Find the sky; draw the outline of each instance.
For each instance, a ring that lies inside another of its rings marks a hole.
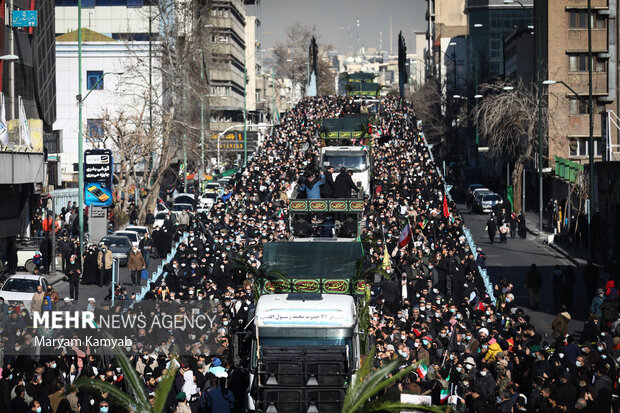
[[[339,52],[355,51],[358,47],[358,32],[360,46],[379,48],[381,35],[382,39],[382,49],[388,51],[390,46],[390,17],[392,28],[392,51],[397,54],[397,35],[402,30],[406,43],[408,53],[415,53],[415,31],[425,31],[425,15],[427,4],[425,0],[261,0],[258,6],[246,6],[246,14],[257,16],[261,22],[257,35],[261,48],[268,49],[285,39],[286,28],[298,21],[306,25],[315,26],[319,35],[317,42],[320,48],[322,44],[332,44]],[[359,30],[356,22],[359,18]]]

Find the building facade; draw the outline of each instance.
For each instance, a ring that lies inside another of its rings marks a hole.
[[[565,1],[555,0],[540,1],[540,13],[548,30],[542,33],[543,53],[546,79],[564,82],[576,92],[578,97],[560,83],[548,85],[548,98],[550,111],[548,156],[551,164],[557,156],[583,164],[589,162],[589,117],[588,104],[589,90],[587,0],[572,0],[568,6]],[[594,123],[594,161],[601,161],[601,113],[611,109],[616,115],[619,111],[617,76],[618,69],[617,16],[617,0],[592,0],[592,84]],[[618,145],[618,130],[612,126],[612,145]]]

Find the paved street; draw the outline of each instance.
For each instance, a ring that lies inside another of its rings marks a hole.
[[[79,296],[81,302],[85,302],[88,298],[92,297],[99,301],[103,300],[109,293],[109,287],[100,287],[97,285],[80,285]],[[125,267],[120,267],[120,281],[123,286],[127,288],[128,293],[140,291],[141,287],[133,286],[129,286],[131,279],[130,271]],[[61,280],[54,284],[54,288],[63,298],[69,296],[69,283]],[[149,272],[151,273],[157,269],[161,262],[161,259],[151,259],[149,263]],[[59,278],[63,278],[59,271],[57,276],[51,276],[47,278],[53,283]]]
[[[463,212],[465,224],[471,231],[477,246],[481,247],[486,254],[488,271],[493,283],[497,283],[503,276],[514,285],[516,302],[526,310],[531,316],[531,320],[538,330],[551,334],[551,323],[556,315],[553,311],[553,295],[551,279],[555,265],[560,265],[563,270],[568,265],[573,265],[571,261],[550,246],[541,244],[533,235],[528,233],[526,239],[517,238],[508,240],[507,244],[499,244],[497,236],[495,244],[490,243],[485,227],[489,215],[476,213],[467,214],[465,204],[459,204],[459,210]],[[568,330],[581,332],[583,321],[587,318],[589,305],[587,296],[581,293],[586,289],[581,274],[581,269],[576,269],[577,281],[574,289],[573,308],[570,312],[572,319]],[[539,311],[530,311],[528,294],[524,284],[524,278],[532,263],[536,263],[543,276],[543,285],[540,296],[541,303]]]

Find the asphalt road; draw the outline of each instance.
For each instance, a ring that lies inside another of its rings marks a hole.
[[[91,297],[96,299],[98,303],[103,300],[109,293],[109,286],[100,287],[97,285],[80,285],[79,294],[79,303],[86,303],[86,300]],[[131,274],[127,267],[120,267],[120,275],[119,279],[122,285],[127,288],[128,293],[134,292],[138,293],[142,287],[134,286],[130,286],[131,282]],[[59,294],[62,300],[65,297],[69,297],[69,283],[62,280],[54,284],[54,288]],[[150,273],[154,272],[161,263],[162,259],[152,259],[151,257],[148,268]],[[142,282],[144,286],[144,280]]]
[[[508,239],[507,244],[499,244],[499,235],[492,245],[485,230],[488,214],[468,213],[464,204],[458,204],[466,225],[470,230],[477,246],[484,250],[489,275],[493,283],[497,283],[504,277],[513,284],[516,303],[531,315],[532,322],[538,329],[550,334],[551,330],[550,325],[556,315],[554,311],[553,292],[551,281],[553,271],[557,264],[563,269],[568,265],[572,265],[571,261],[551,247],[543,244],[532,235],[528,233],[526,239],[520,239],[517,234],[515,239]],[[586,294],[581,269],[577,268],[576,273],[576,282],[573,295],[573,305],[569,312],[573,318],[569,326],[570,331],[582,331],[583,322],[588,316],[589,303]],[[529,298],[527,290],[524,285],[525,276],[532,263],[536,264],[543,276],[543,284],[540,294],[540,307],[538,311],[529,310]]]

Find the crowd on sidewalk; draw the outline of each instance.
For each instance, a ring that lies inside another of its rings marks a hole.
[[[594,291],[599,300],[580,338],[568,335],[569,312],[561,310],[551,339],[538,333],[523,310],[515,305],[512,285],[504,279],[493,286],[491,297],[478,271],[479,259],[473,255],[464,233],[463,220],[455,204],[446,200],[444,182],[414,121],[413,107],[389,96],[383,100],[376,134],[373,138],[373,177],[361,237],[374,239],[365,253],[367,267],[381,269],[368,276],[371,292],[369,335],[377,366],[391,359],[402,358],[402,366],[416,364],[416,370],[383,392],[389,398],[399,399],[402,393],[430,395],[436,405],[459,399],[459,409],[470,412],[559,412],[564,411],[609,412],[617,399],[617,370],[620,353],[620,331],[617,326],[619,295],[612,281],[603,291],[604,298]],[[186,243],[180,245],[173,260],[166,265],[164,277],[151,285],[144,301],[173,306],[181,313],[208,313],[216,316],[212,325],[199,333],[171,329],[167,335],[141,330],[131,333],[133,344],[127,350],[147,392],[152,398],[159,378],[166,372],[174,348],[179,349],[179,370],[166,402],[166,412],[243,412],[248,372],[234,365],[231,345],[233,334],[247,327],[255,310],[255,275],[261,271],[261,243],[290,240],[288,205],[295,183],[316,160],[319,149],[317,120],[360,110],[344,97],[305,98],[287,114],[241,172],[237,173],[206,216],[191,215],[182,229],[172,224],[165,231],[173,243],[183,229],[190,234]],[[77,377],[100,378],[123,390],[130,386],[114,358],[87,348],[58,349],[58,356],[33,357],[32,338],[38,333],[29,328],[30,311],[39,308],[24,309],[0,303],[5,347],[0,384],[0,411],[73,412],[123,412],[106,393],[74,389],[72,384]],[[116,308],[89,300],[86,308],[102,312],[118,312],[134,302],[118,287]],[[58,305],[66,301],[53,299]]]

